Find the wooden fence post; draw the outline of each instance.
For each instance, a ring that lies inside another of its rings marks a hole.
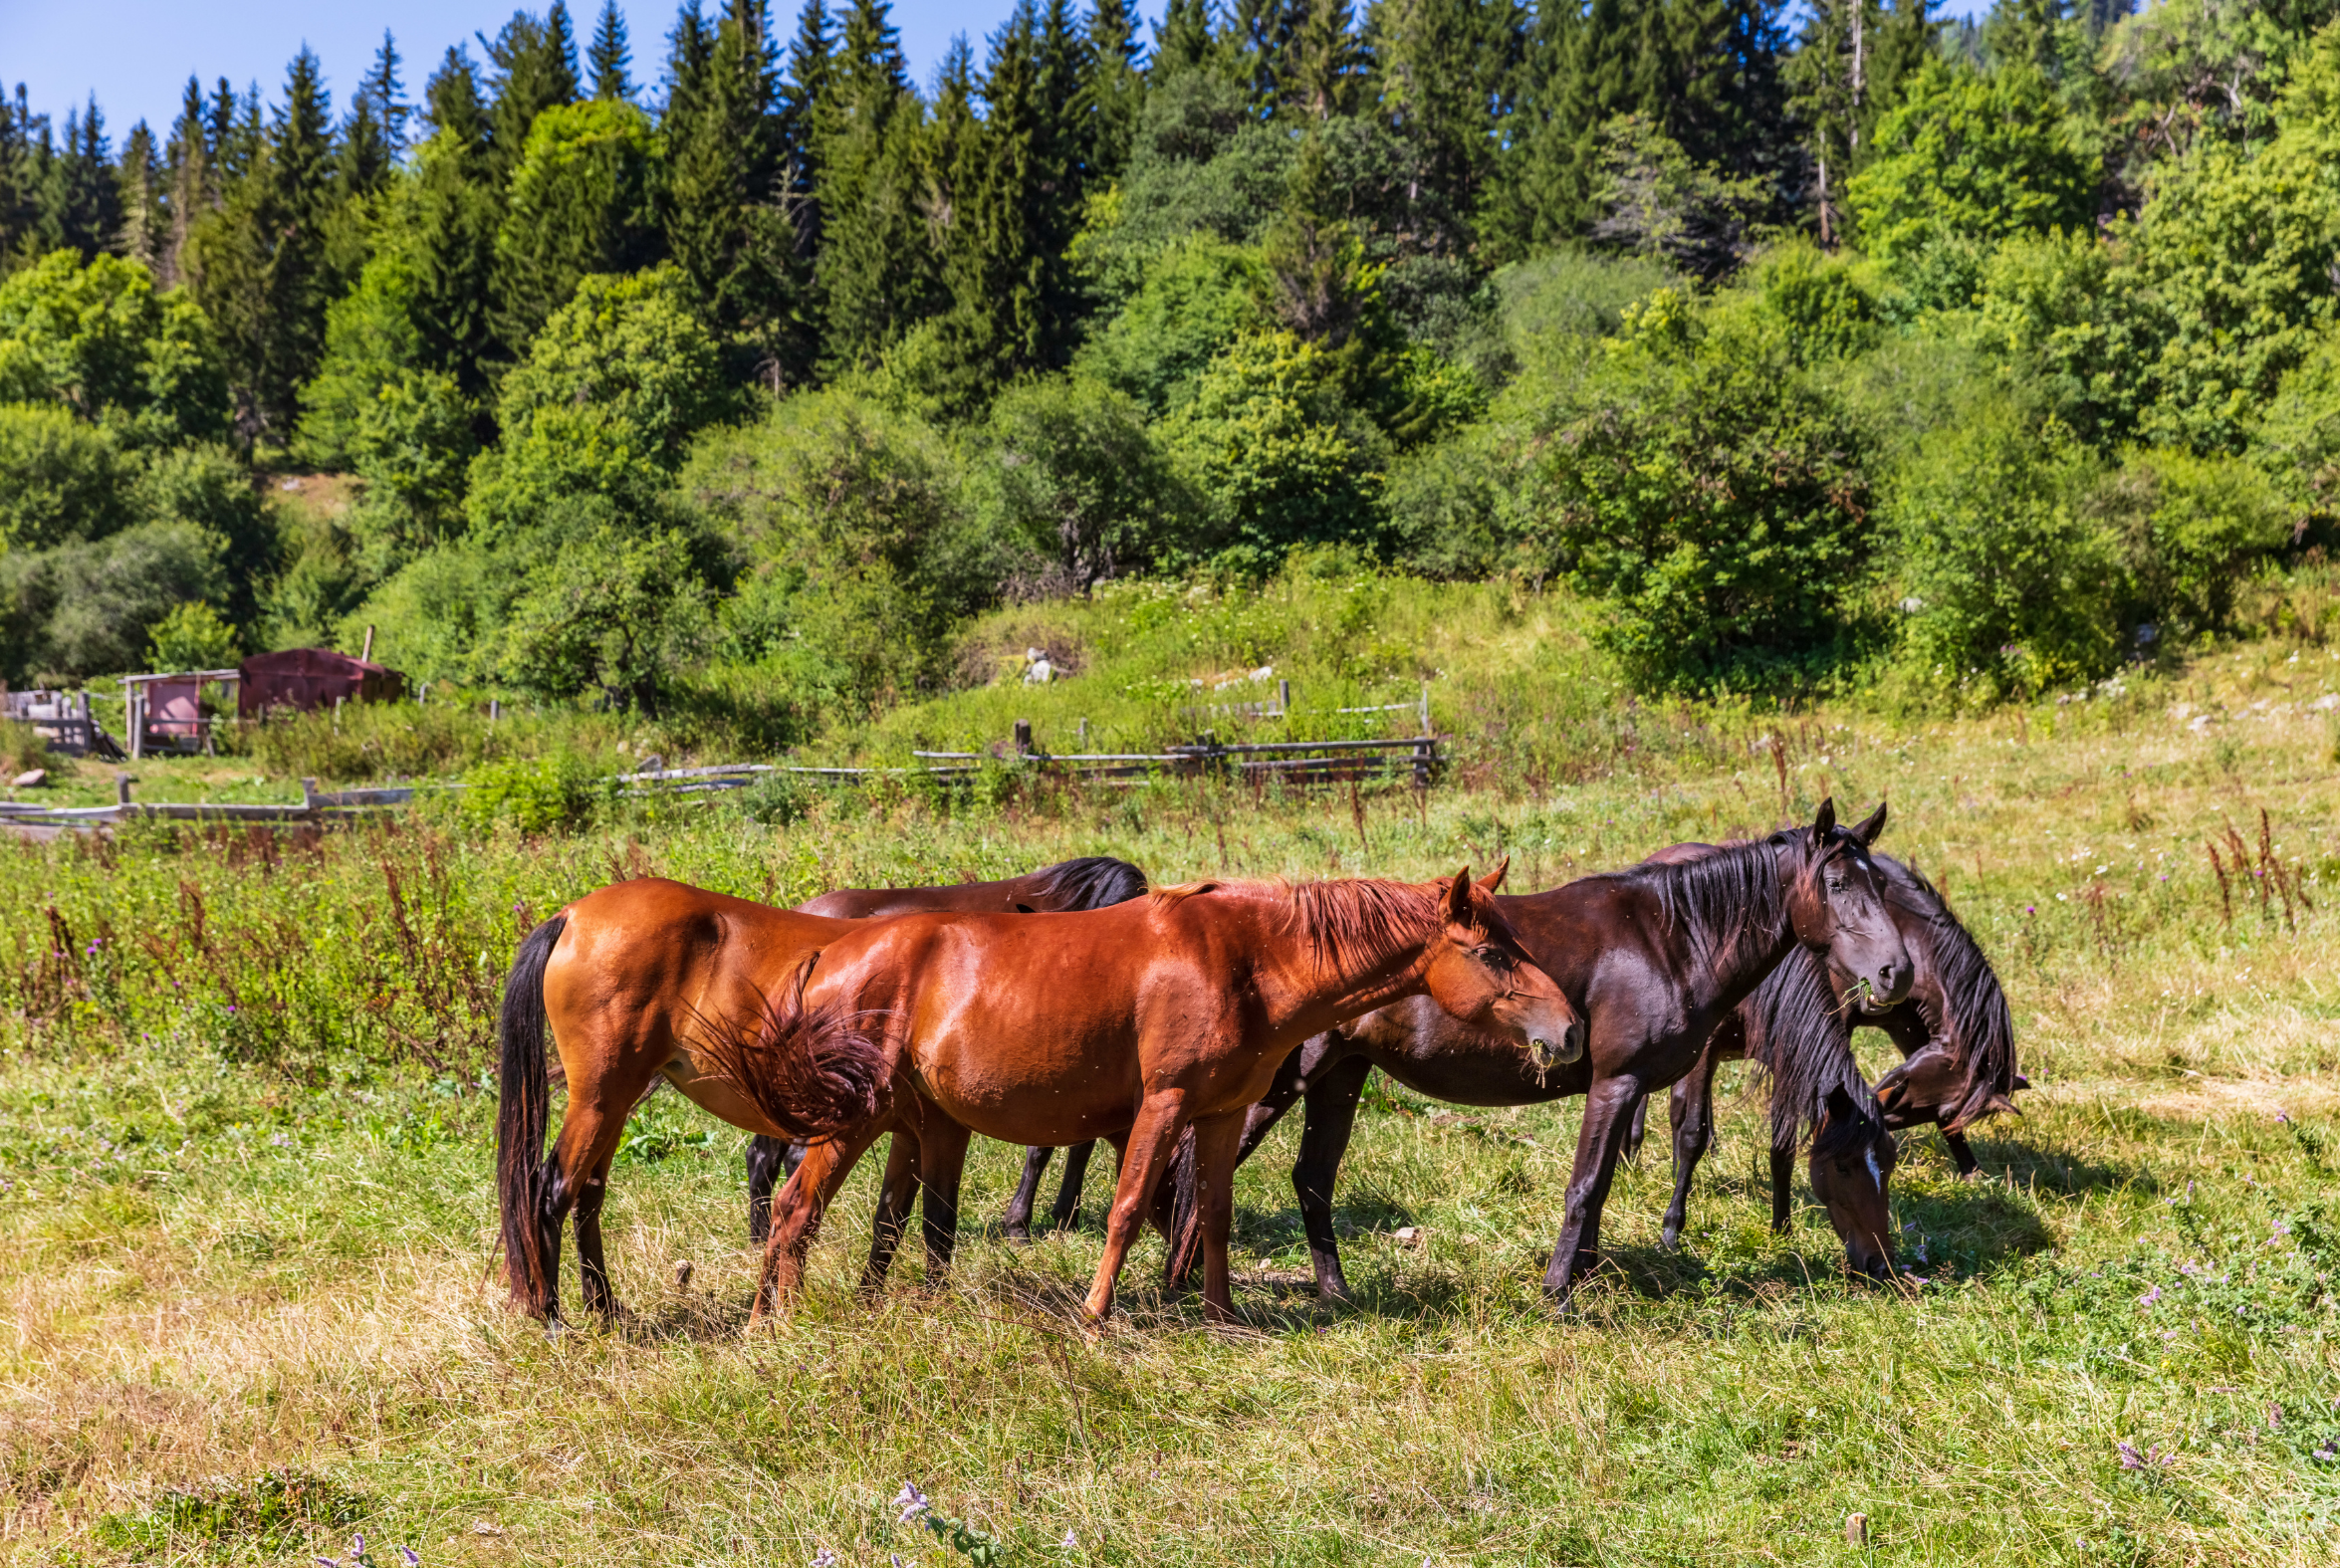
[[[1019,719],[1014,722],[1013,741],[1016,755],[1021,758],[1032,755],[1032,728],[1029,720]]]

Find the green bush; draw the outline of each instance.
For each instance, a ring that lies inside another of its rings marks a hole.
[[[63,406],[20,404],[0,407],[0,548],[36,551],[72,541],[104,538],[130,521],[124,493],[127,467],[112,433],[78,419]]]
[[[185,523],[155,523],[128,528],[101,540],[0,556],[0,674],[14,684],[35,676],[74,679],[134,670],[143,663],[152,629],[176,607],[191,600],[219,601],[226,585],[217,539]]]
[[[543,833],[585,825],[601,805],[614,798],[612,784],[586,758],[565,751],[531,759],[519,759],[481,764],[467,774],[458,811],[466,822],[483,828],[506,822],[528,833]]]
[[[175,605],[152,626],[146,659],[151,670],[174,671],[220,669],[233,666],[239,657],[234,629],[208,604],[197,601]]]
[[[1923,680],[1945,691],[1965,687],[1983,697],[2037,691],[2101,675],[2116,665],[2130,644],[2120,625],[2121,609],[2134,598],[2117,539],[2087,504],[2103,466],[2064,426],[1998,396],[1979,404],[1962,421],[1934,432],[1896,482],[1889,512],[1906,660]]]
[[[2238,458],[2197,456],[2167,449],[2132,453],[2095,498],[2095,505],[2124,543],[2133,583],[2145,610],[2182,632],[2223,631],[2231,628],[2236,598],[2245,581],[2270,561],[2292,537],[2291,514],[2276,486],[2259,470]]]
[[[143,266],[104,253],[86,262],[72,251],[57,251],[0,280],[0,399],[54,400],[87,420],[106,424],[129,446],[150,446],[225,438],[233,405],[221,356],[211,327],[184,290],[158,294]]]

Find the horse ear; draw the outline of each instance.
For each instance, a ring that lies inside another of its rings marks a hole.
[[[1447,890],[1446,903],[1446,918],[1450,924],[1470,926],[1475,924],[1471,895],[1471,879],[1469,866],[1460,869]]]
[[[1852,827],[1849,831],[1866,846],[1873,846],[1886,826],[1888,811],[1887,803],[1881,800],[1880,805],[1870,817]]]
[[[1507,855],[1501,863],[1488,875],[1479,880],[1478,888],[1481,893],[1491,895],[1497,892],[1503,882],[1508,871],[1510,856]]]
[[[1816,845],[1830,833],[1836,825],[1836,816],[1832,796],[1822,800],[1817,810],[1812,830],[1812,835]]]
[[[1860,1111],[1846,1089],[1839,1085],[1830,1088],[1825,1099],[1829,1119],[1832,1125],[1842,1125],[1858,1119]]]

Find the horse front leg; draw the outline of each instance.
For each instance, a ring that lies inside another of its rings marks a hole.
[[[1636,1101],[1629,1119],[1622,1146],[1622,1157],[1628,1161],[1637,1163],[1639,1154],[1646,1137],[1649,1097],[1645,1094]]]
[[[1372,1070],[1371,1060],[1358,1055],[1324,1069],[1307,1085],[1299,1150],[1291,1175],[1311,1257],[1319,1299],[1344,1302],[1353,1296],[1342,1269],[1333,1215],[1333,1199],[1339,1166],[1352,1136],[1363,1087]]]
[[[919,1142],[898,1127],[893,1134],[873,1221],[871,1247],[859,1287],[864,1298],[880,1294],[909,1217],[916,1190]]]
[[[1115,1285],[1129,1251],[1152,1207],[1154,1196],[1186,1121],[1186,1093],[1173,1088],[1147,1097],[1125,1139],[1114,1199],[1108,1216],[1105,1247],[1083,1309],[1090,1321],[1100,1323],[1110,1314]]]
[[[1204,1308],[1207,1321],[1222,1323],[1234,1322],[1230,1260],[1232,1217],[1232,1184],[1244,1122],[1244,1109],[1200,1119],[1193,1124],[1195,1162],[1199,1192],[1198,1215],[1204,1262]]]
[[[1597,1262],[1600,1214],[1612,1180],[1633,1103],[1644,1091],[1640,1081],[1629,1073],[1595,1082],[1589,1091],[1572,1172],[1565,1199],[1563,1222],[1543,1282],[1544,1293],[1557,1310],[1569,1311],[1577,1278]]]
[[[919,1177],[922,1190],[922,1226],[927,1257],[926,1283],[931,1287],[941,1284],[948,1274],[953,1257],[958,1222],[958,1202],[971,1132],[930,1105],[925,1107],[918,1141]]]
[[[1775,1234],[1784,1235],[1790,1232],[1793,1209],[1793,1182],[1796,1150],[1792,1147],[1783,1149],[1774,1144],[1768,1149],[1772,1204],[1771,1229]]]
[[[1974,1176],[1980,1171],[1980,1163],[1965,1134],[1945,1131],[1943,1135],[1944,1141],[1953,1157],[1959,1178],[1963,1180]]]
[[[1030,1225],[1040,1186],[1054,1152],[1053,1147],[1036,1145],[1028,1147],[1021,1177],[1004,1218],[1005,1232],[1011,1240],[1030,1241]]]
[[[745,1158],[749,1203],[749,1236],[752,1244],[761,1246],[769,1237],[773,1194],[787,1179],[802,1156],[802,1147],[767,1135],[756,1135],[751,1141]]]

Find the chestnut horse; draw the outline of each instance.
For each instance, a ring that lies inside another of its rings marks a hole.
[[[598,1226],[612,1155],[631,1110],[661,1077],[716,1116],[757,1133],[795,1142],[819,1139],[867,1122],[877,1106],[886,1063],[882,1048],[842,1012],[803,998],[806,977],[822,944],[866,926],[780,910],[661,879],[643,878],[605,887],[578,900],[535,929],[521,944],[504,996],[497,1127],[499,1199],[512,1299],[517,1306],[555,1323],[560,1320],[558,1277],[563,1223],[574,1205],[585,1306],[600,1316],[614,1314]],[[551,1154],[545,1148],[550,1093],[544,1035],[549,1022],[566,1076],[569,1102]],[[749,1040],[762,1078],[751,1097],[725,1076],[721,1061],[734,1060]],[[711,1063],[708,1041],[718,1039],[729,1054]]]
[[[1227,1253],[1234,1152],[1246,1111],[1301,1040],[1395,1000],[1419,995],[1510,1039],[1513,1053],[1549,1063],[1582,1055],[1584,1030],[1556,985],[1528,959],[1491,893],[1502,872],[1475,887],[1466,870],[1449,882],[1334,881],[1309,884],[1201,882],[1100,911],[1052,915],[912,915],[859,927],[827,944],[805,1005],[880,1018],[891,1067],[881,1111],[833,1139],[815,1143],[777,1200],[757,1311],[795,1291],[820,1217],[846,1173],[881,1131],[903,1131],[880,1187],[880,1236],[898,1232],[913,1179],[954,1200],[970,1134],[1051,1147],[1109,1137],[1122,1155],[1103,1255],[1084,1305],[1092,1321],[1108,1315],[1118,1274],[1181,1133],[1194,1127],[1206,1313],[1216,1321],[1233,1316]],[[784,1079],[764,1069],[766,1038],[741,1033],[713,1045],[727,1075],[755,1097]],[[883,1278],[890,1245],[871,1255],[868,1280]]]
[[[1874,1101],[1886,1129],[1939,1124],[1962,1177],[1980,1168],[1963,1130],[1984,1116],[2016,1110],[2010,1095],[2028,1083],[2017,1070],[2011,1016],[1996,976],[1977,943],[1922,874],[1883,854],[1876,859],[1886,879],[1886,906],[1912,957],[1914,971],[1910,995],[1896,1006],[1833,1007],[1823,977],[1782,967],[1781,1016],[1736,1031],[1729,1025],[1717,1033],[1695,1068],[1675,1085],[1670,1103],[1676,1183],[1664,1230],[1668,1245],[1681,1233],[1694,1172],[1711,1139],[1712,1080],[1720,1062],[1744,1056],[1775,1074],[1771,1105],[1774,1227],[1784,1227],[1796,1123],[1810,1096],[1777,1079],[1776,1060],[1783,1028],[1840,1036],[1849,1055],[1851,1028],[1862,1023],[1882,1028],[1907,1059],[1876,1082]]]
[[[832,891],[796,907],[802,913],[847,919],[879,918],[917,912],[1067,912],[1104,908],[1142,896],[1149,890],[1145,873],[1135,865],[1111,857],[1093,856],[1064,861],[1016,878],[942,886],[895,889],[845,889]],[[760,1135],[751,1142],[747,1157],[750,1238],[759,1245],[768,1238],[772,1194],[801,1158],[803,1147]],[[1039,1148],[1028,1151],[1025,1179],[1018,1192],[1028,1224],[1032,1197],[1053,1150]],[[1067,1173],[1084,1168],[1093,1144],[1083,1143],[1067,1154]],[[928,1194],[928,1227],[947,1223],[935,1213],[935,1199]],[[1012,1213],[1009,1233],[1020,1233]],[[955,1229],[955,1214],[946,1225]]]
[[[1822,803],[1812,826],[1678,863],[1649,863],[1577,880],[1553,891],[1497,901],[1529,952],[1576,1006],[1590,1027],[1588,1056],[1557,1072],[1536,1071],[1478,1031],[1413,1002],[1390,1007],[1307,1041],[1246,1123],[1237,1158],[1248,1155],[1295,1099],[1305,1098],[1304,1128],[1293,1177],[1321,1297],[1347,1297],[1330,1211],[1333,1186],[1365,1079],[1376,1065],[1400,1083],[1431,1097],[1470,1105],[1511,1106],[1587,1096],[1561,1228],[1544,1279],[1546,1297],[1565,1310],[1579,1275],[1597,1261],[1600,1215],[1636,1100],[1687,1072],[1717,1025],[1798,947],[1824,960],[1847,984],[1897,1003],[1909,987],[1910,960],[1885,909],[1881,876],[1867,849],[1885,826],[1885,807],[1852,829],[1837,826],[1831,801]],[[1871,1270],[1891,1269],[1889,1223],[1880,1203],[1872,1213],[1846,1212],[1837,1221]],[[1193,1248],[1182,1221],[1182,1260]]]

